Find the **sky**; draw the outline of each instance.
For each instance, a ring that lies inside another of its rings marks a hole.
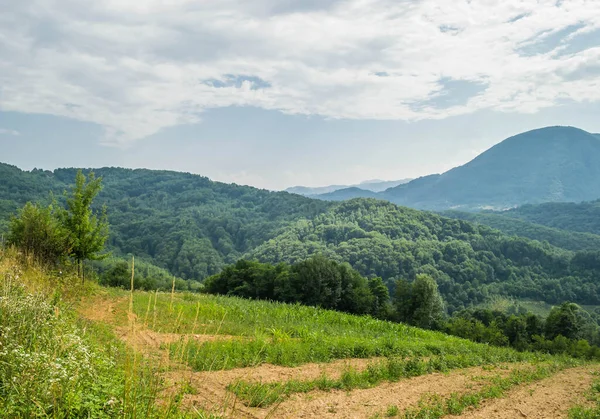
[[[147,0],[0,0],[0,161],[28,169],[37,168],[118,166],[176,170],[201,174],[216,180],[273,189],[299,185],[355,184],[368,179],[392,180],[438,173],[464,163],[505,138],[527,130],[553,125],[569,125],[600,133],[600,0]]]

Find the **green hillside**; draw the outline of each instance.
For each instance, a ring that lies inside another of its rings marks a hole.
[[[517,237],[509,237],[488,227],[459,220],[454,220],[431,213],[401,207],[382,201],[358,199],[341,203],[313,220],[300,220],[291,228],[252,251],[250,255],[266,262],[296,262],[316,253],[321,253],[335,260],[348,262],[364,276],[382,276],[390,285],[398,278],[414,279],[418,273],[427,273],[435,278],[451,311],[482,302],[493,295],[504,295],[556,303],[568,300],[591,304],[598,304],[600,287],[595,279],[599,268],[597,252],[570,252],[539,242]]]
[[[600,286],[595,280],[600,266],[598,252],[573,252],[523,238],[510,237],[488,227],[370,199],[361,199],[338,203],[325,202],[283,192],[275,193],[249,187],[219,183],[197,175],[162,171],[103,168],[94,170],[103,180],[104,188],[96,200],[97,205],[107,204],[111,231],[109,245],[115,256],[131,254],[182,278],[199,280],[221,271],[223,267],[245,257],[271,262],[297,262],[319,252],[339,262],[348,262],[364,276],[383,278],[392,290],[396,279],[414,279],[418,273],[429,274],[437,281],[451,311],[482,303],[495,294],[555,303],[569,300],[585,304],[600,304]],[[26,172],[2,164],[5,177],[0,196],[4,203],[0,217],[4,220],[27,200],[48,200],[48,191],[52,190],[59,196],[73,181],[77,169]],[[586,236],[587,244],[561,246],[568,249],[581,250],[593,248],[595,237]],[[146,279],[141,271],[142,287],[151,288],[151,281]],[[115,260],[109,269],[125,271]],[[161,283],[170,280],[161,272]],[[127,280],[116,278],[116,284],[123,284]]]

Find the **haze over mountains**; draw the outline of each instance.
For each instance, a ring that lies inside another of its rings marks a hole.
[[[528,203],[559,202],[579,202],[600,198],[600,135],[590,133],[574,127],[548,127],[520,134],[506,139],[466,164],[443,173],[422,177],[379,193],[370,193],[350,188],[319,195],[320,200],[344,200],[356,197],[373,197],[387,200],[400,205],[429,210],[462,209],[505,209]]]
[[[312,196],[334,192],[342,189],[357,188],[365,191],[378,192],[382,192],[390,188],[410,182],[412,179],[406,179],[387,181],[377,179],[364,181],[358,184],[350,185],[332,185],[320,187],[316,187],[296,186],[285,189],[286,192],[294,193],[306,196]]]

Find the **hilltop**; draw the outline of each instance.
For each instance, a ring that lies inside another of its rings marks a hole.
[[[104,188],[96,202],[97,207],[107,204],[110,227],[109,248],[119,255],[133,254],[171,272],[184,279],[200,279],[220,271],[222,267],[239,259],[244,253],[276,235],[292,221],[312,217],[326,210],[332,204],[285,192],[272,192],[251,187],[216,182],[204,177],[187,173],[141,169],[99,168],[92,171],[103,178]],[[0,232],[14,212],[28,201],[48,202],[51,190],[58,199],[72,183],[77,169],[72,168],[49,171],[38,170],[26,171],[0,163]],[[85,169],[85,174],[93,169]]]

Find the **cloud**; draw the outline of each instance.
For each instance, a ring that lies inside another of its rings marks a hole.
[[[99,124],[106,129],[105,143],[127,145],[167,127],[201,122],[203,110],[227,106],[253,106],[294,114],[317,115],[328,118],[417,120],[439,119],[489,108],[509,112],[534,112],[568,100],[579,102],[600,100],[600,76],[594,63],[600,61],[600,3],[596,0],[503,0],[441,2],[434,0],[254,0],[221,0],[215,3],[202,0],[25,0],[4,5],[0,21],[0,110],[58,115]]]
[[[0,135],[7,135],[16,136],[20,136],[20,132],[10,129],[0,128]]]

